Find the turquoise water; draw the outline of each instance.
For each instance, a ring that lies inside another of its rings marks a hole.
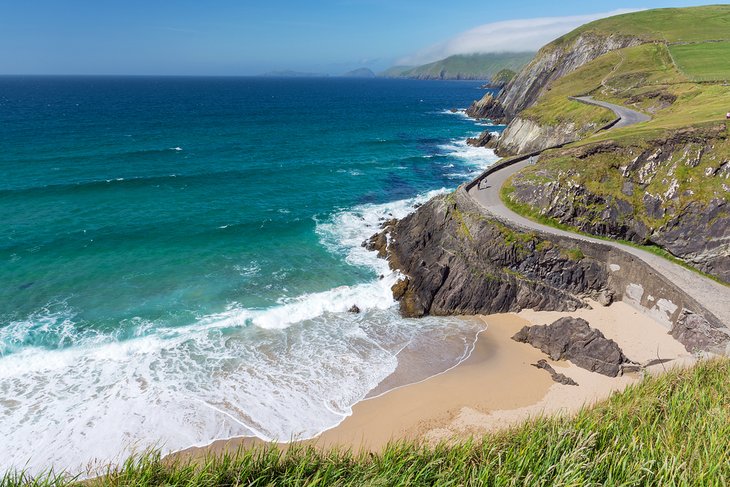
[[[387,218],[404,215],[433,194],[453,188],[496,159],[490,151],[466,146],[462,139],[485,129],[448,108],[463,107],[482,94],[477,83],[326,79],[164,78],[28,78],[0,77],[0,263],[0,438],[0,466],[74,465],[96,457],[106,461],[152,443],[168,451],[236,435],[256,435],[269,440],[308,437],[336,424],[398,365],[398,352],[406,347],[433,348],[435,359],[412,367],[433,373],[453,365],[470,349],[475,325],[453,319],[402,320],[388,291],[398,276],[359,245]],[[346,312],[354,303],[364,311],[356,316]]]

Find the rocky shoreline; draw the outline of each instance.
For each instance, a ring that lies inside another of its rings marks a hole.
[[[399,301],[401,314],[406,317],[489,314],[533,309],[537,311],[572,311],[587,307],[588,297],[606,306],[614,300],[626,300],[664,324],[670,333],[690,351],[709,351],[722,354],[727,353],[730,334],[726,326],[675,285],[657,273],[646,263],[610,246],[538,232],[527,231],[513,225],[485,215],[461,186],[454,193],[434,198],[403,219],[384,222],[382,230],[362,244],[387,260],[391,268],[399,270],[404,276],[392,289],[394,297]]]
[[[426,315],[471,315],[518,311],[525,308],[560,311],[571,311],[585,306],[582,297],[590,296],[611,304],[611,293],[608,288],[609,270],[604,263],[584,256],[580,249],[568,247],[548,238],[516,230],[501,222],[485,217],[461,191],[449,195],[436,197],[402,220],[386,222],[382,231],[366,242],[367,248],[388,259],[391,267],[407,275],[393,287],[393,295],[400,303],[401,313],[407,317],[420,317]]]

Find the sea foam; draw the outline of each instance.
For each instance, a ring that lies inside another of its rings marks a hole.
[[[404,217],[418,204],[446,190],[439,190],[409,200],[357,206],[317,220],[316,231],[323,245],[352,264],[372,270],[372,281],[281,300],[280,304],[267,309],[246,309],[233,302],[224,312],[203,316],[186,327],[170,327],[133,317],[127,324],[137,328],[132,337],[121,341],[114,334],[88,333],[73,309],[64,304],[53,303],[23,320],[2,328],[4,335],[0,339],[7,353],[0,357],[0,389],[3,420],[0,424],[0,471],[15,467],[38,473],[50,465],[63,466],[73,473],[82,472],[89,462],[112,463],[151,446],[168,452],[229,437],[255,435],[265,440],[306,439],[336,425],[349,415],[354,404],[363,399],[399,366],[399,353],[406,348],[420,351],[407,356],[425,362],[409,364],[422,375],[412,375],[413,380],[447,369],[467,355],[479,328],[476,324],[454,318],[401,319],[389,288],[400,276],[360,244],[378,230],[384,219]],[[48,344],[20,348],[17,344],[32,342],[32,333],[39,327],[63,337],[64,345],[50,350]],[[246,275],[258,272],[255,262],[239,271]],[[363,311],[359,315],[346,312],[354,303]]]

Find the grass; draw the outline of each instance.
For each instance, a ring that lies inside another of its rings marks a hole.
[[[692,44],[674,45],[669,48],[675,62],[682,72],[694,81],[725,81],[730,80],[730,42],[711,42]]]
[[[551,49],[573,41],[582,34],[593,33],[600,35],[607,35],[618,34],[637,37],[650,41],[661,41],[669,43],[686,42],[699,42],[711,40],[730,40],[730,5],[713,5],[699,7],[658,9],[642,11],[605,18],[586,24],[554,41],[543,49]]]
[[[542,486],[654,485],[661,486],[683,485],[724,486],[730,483],[730,371],[730,360],[702,361],[691,368],[647,378],[591,408],[583,409],[573,417],[537,418],[507,431],[453,444],[443,444],[432,447],[411,442],[391,443],[382,452],[354,454],[343,450],[321,451],[310,446],[295,446],[283,452],[272,446],[208,457],[196,463],[189,460],[165,460],[155,451],[130,460],[119,467],[109,467],[102,477],[84,482],[85,486],[332,486],[509,486],[513,485]],[[74,480],[52,475],[33,478],[20,474],[6,474],[0,481],[3,487],[82,485]]]
[[[717,199],[727,200],[727,180],[721,176],[714,176],[730,157],[730,128],[724,117],[730,108],[730,87],[720,84],[697,83],[692,79],[730,70],[730,42],[705,42],[677,45],[654,42],[610,52],[555,81],[535,105],[519,114],[542,125],[575,124],[580,140],[561,149],[544,152],[538,164],[521,171],[518,177],[533,184],[556,181],[563,185],[578,185],[616,209],[618,201],[629,204],[633,210],[631,218],[649,228],[662,228],[673,216],[682,214],[690,203],[706,205]],[[606,118],[607,110],[591,106],[575,107],[569,96],[583,94],[621,105],[632,106],[652,115],[652,120],[638,125],[594,133]],[[638,155],[660,149],[666,154],[669,149],[673,151],[669,158],[645,174],[625,170]],[[611,152],[600,152],[579,158],[573,148],[600,144],[609,141],[614,148]],[[607,20],[620,33],[632,31],[635,19],[631,16],[619,16]],[[709,30],[716,36],[713,25],[730,25],[730,6],[710,10],[719,14],[710,23]],[[677,131],[696,130],[696,139],[704,137],[705,141],[670,145]],[[643,199],[646,193],[662,198],[663,214],[650,214]],[[688,268],[696,269],[659,248],[641,246],[646,250],[660,255]],[[586,208],[586,218],[598,218],[604,208]],[[624,192],[626,182],[634,184],[633,192]],[[659,11],[667,27],[671,16]],[[678,18],[686,18],[687,12],[682,9]],[[690,28],[682,34],[686,40],[690,35]],[[618,28],[621,22],[628,22],[628,27]],[[542,221],[549,225],[556,226],[556,222]],[[517,212],[530,213],[526,207]],[[688,26],[676,25],[677,30]],[[541,217],[532,211],[533,218]],[[730,36],[730,28],[723,35]]]
[[[618,243],[643,250],[666,259],[691,271],[721,284],[730,288],[730,284],[717,277],[702,271],[692,266],[685,261],[678,258],[663,248],[655,245],[643,245],[630,241],[622,239],[618,239],[600,235],[590,234],[582,231],[576,227],[564,224],[553,218],[542,214],[537,210],[528,204],[516,202],[511,196],[514,191],[514,189],[509,179],[500,190],[501,198],[505,205],[514,212],[536,222],[550,227],[601,240]]]

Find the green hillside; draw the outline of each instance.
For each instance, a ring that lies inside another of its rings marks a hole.
[[[580,27],[551,43],[548,47],[570,42],[582,34],[590,32],[605,36],[612,35],[624,35],[638,37],[648,41],[661,41],[669,43],[690,42],[698,42],[712,40],[730,40],[730,5],[714,5],[700,7],[656,9],[614,16],[592,22]]]
[[[611,52],[598,58],[552,84],[549,91],[534,105],[520,114],[543,125],[553,125],[572,122],[579,126],[590,123],[601,125],[615,116],[609,110],[572,101],[567,97],[588,94],[598,99],[629,106],[651,114],[654,119],[641,125],[600,133],[584,139],[575,145],[587,145],[609,140],[620,145],[646,145],[653,139],[662,137],[669,131],[703,126],[724,121],[725,115],[730,109],[730,87],[721,82],[730,78],[730,42],[713,42],[723,36],[730,36],[730,6],[666,9],[619,16],[591,23],[577,30],[608,31],[620,35],[648,29],[643,23],[657,17],[661,20],[653,32],[656,38],[681,38],[694,43],[673,45],[660,42],[648,43]],[[689,178],[681,182],[694,197],[727,197],[720,186],[710,185],[714,191],[708,191],[707,182],[702,178]],[[730,155],[725,143],[716,145],[717,161]],[[589,171],[597,168],[576,161],[576,171]],[[686,24],[706,22],[709,28],[698,30]],[[560,158],[564,166],[567,161],[556,152],[545,159]],[[718,83],[696,82],[697,77],[703,80],[716,79]],[[672,22],[668,17],[668,13],[674,15]]]
[[[594,22],[577,30],[602,35],[645,35],[649,32],[655,41],[610,52],[557,79],[536,103],[518,115],[546,126],[573,126],[582,140],[564,148],[545,152],[536,165],[518,173],[506,189],[510,205],[523,208],[521,212],[551,219],[553,223],[596,235],[629,240],[639,244],[655,245],[693,266],[725,281],[728,277],[722,246],[723,226],[728,214],[727,162],[730,158],[730,136],[724,116],[730,109],[730,88],[724,80],[730,80],[730,42],[722,40],[730,35],[730,5],[686,9],[666,9],[619,16]],[[597,99],[634,108],[652,115],[652,120],[638,125],[592,134],[597,128],[616,116],[610,110],[574,102],[569,96],[589,95]],[[681,227],[686,233],[693,224],[692,232],[714,250],[689,250],[674,232]],[[560,194],[562,203],[547,207],[539,202],[553,182],[557,182],[552,195]],[[562,43],[577,38],[575,32],[555,42]]]
[[[672,45],[669,49],[672,57],[678,68],[689,78],[694,81],[730,81],[730,41],[723,41],[719,42],[708,42]]]
[[[396,66],[382,73],[381,76],[420,79],[461,79],[490,80],[499,72],[506,69],[513,71],[518,71],[534,57],[534,53],[530,52],[520,53],[495,53],[460,55],[454,55],[439,61],[416,67],[410,67]]]

